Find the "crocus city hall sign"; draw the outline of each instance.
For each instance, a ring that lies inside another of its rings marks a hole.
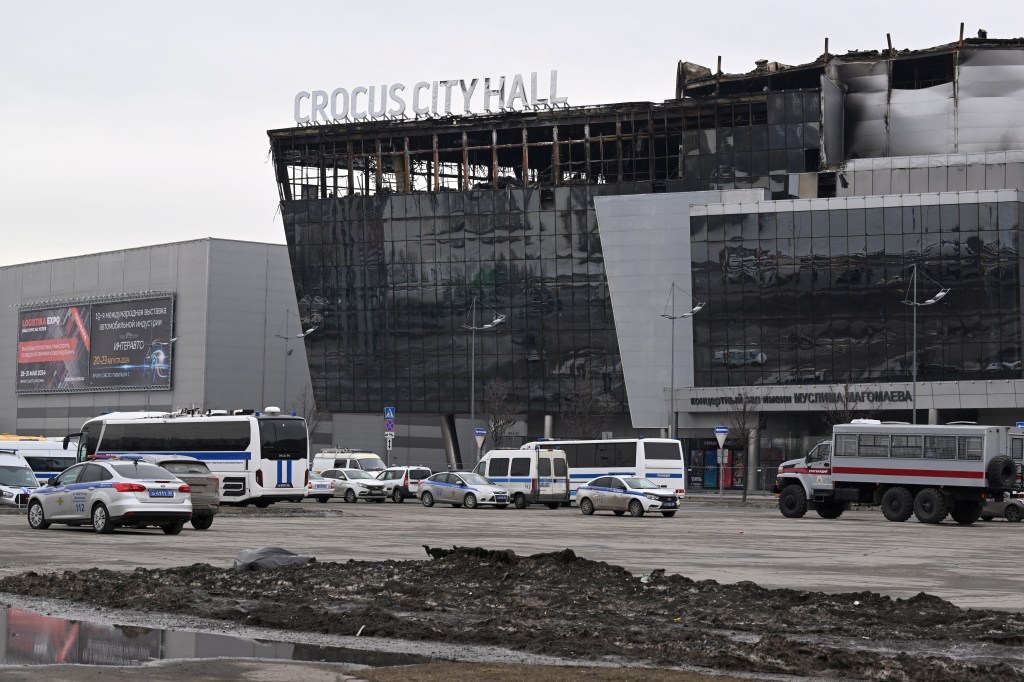
[[[552,70],[548,79],[547,97],[539,97],[543,83],[538,83],[538,74],[533,72],[527,77],[516,73],[510,80],[505,77],[464,80],[419,81],[410,88],[403,84],[360,86],[351,89],[337,88],[330,92],[319,90],[298,92],[294,99],[294,119],[297,124],[334,122],[348,120],[358,121],[386,117],[405,117],[410,106],[414,116],[454,114],[453,107],[459,103],[452,100],[461,98],[461,113],[469,114],[473,112],[473,102],[480,103],[484,112],[515,110],[567,104],[567,98],[557,96],[557,71]]]

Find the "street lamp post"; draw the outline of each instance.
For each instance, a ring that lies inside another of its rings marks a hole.
[[[691,317],[702,310],[706,306],[706,302],[701,302],[695,298],[690,299],[696,303],[691,310],[677,315],[675,311],[675,290],[683,291],[672,281],[668,299],[666,303],[665,310],[660,316],[671,321],[671,344],[670,371],[671,379],[669,410],[669,438],[675,438],[677,417],[675,409],[675,320]]]
[[[462,325],[463,328],[471,331],[471,394],[470,398],[471,416],[471,426],[475,429],[476,425],[475,418],[475,332],[479,330],[490,330],[505,322],[506,316],[495,312],[495,316],[491,322],[480,326],[476,326],[476,313],[477,295],[474,294],[471,305],[470,318],[470,324]]]
[[[938,283],[941,289],[931,298],[921,302],[917,302],[918,282],[918,267],[915,263],[911,268],[911,280],[908,286],[902,303],[911,307],[913,312],[912,319],[912,424],[917,424],[917,413],[916,406],[918,365],[917,338],[917,307],[932,305],[936,303],[948,294],[950,289],[942,286]]]
[[[312,327],[295,335],[285,334],[275,334],[275,337],[285,340],[284,375],[283,397],[284,403],[282,406],[287,412],[288,378],[288,366],[291,353],[288,346],[290,338],[303,338],[307,336],[317,329],[317,325]],[[285,331],[287,332],[290,325],[290,309],[286,309],[286,320]]]

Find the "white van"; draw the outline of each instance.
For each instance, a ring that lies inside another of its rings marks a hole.
[[[491,450],[483,456],[473,471],[508,489],[516,508],[523,509],[534,503],[543,503],[553,510],[570,502],[570,492],[567,458],[563,450],[536,448],[528,450]]]
[[[330,448],[314,455],[311,466],[311,471],[320,474],[325,470],[334,469],[358,469],[366,471],[375,476],[386,469],[385,463],[379,456],[373,452],[361,450],[353,450],[346,448]]]
[[[60,439],[44,439],[37,437],[15,436],[3,433],[0,437],[0,450],[13,452],[23,457],[25,462],[32,468],[40,485],[45,485],[49,480],[76,463],[76,452],[73,446],[65,450]]]
[[[0,448],[0,506],[16,506],[20,508],[27,506],[28,497],[39,485],[35,475],[33,471],[24,458],[9,449]]]

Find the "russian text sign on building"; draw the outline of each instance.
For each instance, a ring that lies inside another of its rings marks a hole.
[[[294,119],[297,124],[333,123],[348,120],[357,121],[390,117],[404,118],[410,106],[412,116],[447,116],[461,113],[472,114],[477,106],[487,113],[495,111],[517,111],[566,105],[568,99],[557,95],[557,71],[551,69],[547,84],[540,81],[536,72],[515,75],[509,79],[504,76],[496,78],[478,78],[455,80],[421,81],[409,88],[403,83],[361,86],[348,89],[339,87],[329,92],[323,90],[303,91],[296,94],[294,100]],[[546,90],[548,97],[539,96]]]

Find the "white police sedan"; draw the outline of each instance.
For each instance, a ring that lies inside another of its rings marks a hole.
[[[54,523],[76,526],[91,525],[97,533],[111,533],[116,526],[144,527],[157,525],[168,535],[180,534],[184,523],[190,520],[192,511],[189,486],[161,467],[135,459],[109,459],[80,463],[67,469],[31,494],[28,501],[28,522],[33,529],[44,530]]]
[[[449,504],[454,508],[464,507],[473,509],[483,505],[491,505],[498,509],[506,509],[510,503],[510,496],[508,490],[495,484],[487,478],[474,472],[454,471],[456,472],[440,472],[420,481],[418,492],[422,505],[431,508],[436,502]]]
[[[605,476],[594,479],[577,489],[576,501],[583,515],[591,515],[600,510],[609,510],[619,517],[628,511],[632,516],[639,517],[648,512],[659,512],[667,518],[675,515],[679,505],[679,498],[674,491],[670,491],[646,478],[622,476]]]

